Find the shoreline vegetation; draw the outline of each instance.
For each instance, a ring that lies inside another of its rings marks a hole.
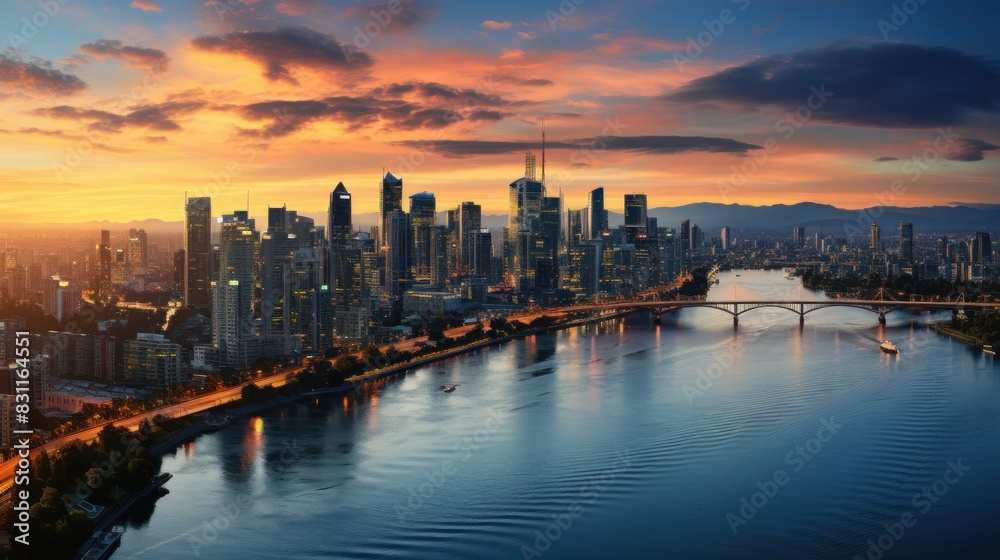
[[[878,275],[837,277],[830,274],[816,274],[810,269],[799,269],[803,286],[810,289],[821,290],[832,298],[841,295],[862,296],[883,288],[896,299],[904,301],[949,301],[961,297],[968,301],[1000,301],[1000,282],[957,282],[939,278],[923,279],[905,275],[883,278]],[[985,345],[1000,346],[1000,312],[955,312],[951,320],[936,323],[931,326],[938,333],[966,343],[979,350]]]
[[[167,493],[162,487],[170,477],[170,473],[159,473],[163,455],[202,434],[220,429],[236,418],[247,417],[300,400],[353,392],[360,396],[370,386],[382,380],[461,355],[526,337],[622,318],[634,314],[634,309],[609,313],[568,314],[558,318],[542,313],[529,323],[501,318],[490,320],[488,331],[480,324],[457,338],[449,338],[442,332],[429,332],[428,342],[413,351],[401,351],[390,345],[385,351],[372,344],[358,355],[348,354],[335,359],[316,358],[288,384],[280,387],[258,386],[252,382],[243,386],[240,399],[194,415],[169,418],[158,416],[151,422],[144,422],[135,433],[113,424],[124,417],[111,418],[95,441],[88,443],[77,441],[50,455],[44,451],[32,464],[31,495],[42,497],[30,508],[38,546],[32,548],[32,556],[50,558],[71,558],[95,531],[103,530],[123,517],[137,501],[155,491]],[[668,295],[705,296],[714,270],[696,269],[680,287],[663,292]],[[95,412],[100,417],[133,408],[120,403]],[[9,500],[0,512],[9,527],[13,522],[13,500]],[[14,552],[8,548],[0,552]]]

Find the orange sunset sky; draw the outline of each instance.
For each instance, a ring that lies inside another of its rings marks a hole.
[[[604,185],[611,210],[620,211],[622,193],[646,192],[652,208],[706,201],[760,205],[812,201],[853,209],[878,204],[875,194],[901,179],[907,188],[894,204],[916,206],[965,202],[997,202],[997,111],[1000,87],[993,16],[958,32],[944,3],[928,3],[886,41],[876,21],[889,15],[888,7],[859,3],[847,19],[838,3],[749,2],[511,2],[493,5],[409,0],[392,5],[312,0],[74,1],[41,19],[38,2],[16,0],[0,7],[7,50],[0,54],[0,204],[9,222],[71,222],[95,220],[182,219],[183,194],[212,196],[215,213],[244,208],[249,194],[252,215],[277,204],[308,213],[324,211],[330,190],[341,180],[354,195],[355,213],[378,211],[378,182],[383,168],[405,179],[405,196],[424,190],[436,193],[439,210],[473,199],[488,213],[505,213],[508,183],[522,175],[525,148],[539,149],[542,130],[546,129],[548,188],[564,187],[568,209],[585,206],[587,190]],[[833,93],[824,102],[813,97],[813,85]],[[748,170],[732,184],[735,169]]]

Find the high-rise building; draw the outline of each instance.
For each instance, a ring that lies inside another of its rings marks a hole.
[[[646,234],[648,217],[647,212],[647,196],[644,194],[625,194],[624,199],[625,227],[627,243],[635,244],[640,235]]]
[[[521,178],[509,184],[509,209],[506,246],[506,259],[509,265],[508,271],[517,292],[535,288],[535,268],[536,238],[540,232],[540,223],[544,190],[542,183],[526,178]]]
[[[723,251],[727,251],[730,249],[731,239],[731,232],[729,227],[727,226],[722,228],[720,237],[721,241],[721,247]]]
[[[971,255],[971,259],[974,264],[990,264],[993,260],[993,253],[991,237],[989,232],[981,231],[977,231],[973,240]]]
[[[343,183],[340,181],[330,195],[328,215],[328,223],[327,234],[332,246],[338,243],[343,244],[352,237],[352,200],[351,195],[347,190]]]
[[[870,252],[874,255],[882,252],[882,246],[880,232],[880,227],[875,223],[870,223]]]
[[[680,232],[681,254],[681,259],[683,263],[687,264],[687,257],[690,252],[692,243],[691,240],[691,225],[690,220],[684,220],[681,224]]]
[[[43,294],[43,307],[47,315],[51,315],[60,321],[68,318],[75,312],[79,310],[82,302],[82,294],[79,286],[72,282],[62,279],[58,276],[53,276],[45,282]]]
[[[392,213],[397,211],[402,212],[403,180],[392,175],[392,172],[387,172],[383,178],[380,187],[380,245],[384,246],[389,243],[388,226],[388,222]]]
[[[456,273],[465,274],[474,269],[472,242],[471,236],[479,232],[482,226],[481,217],[481,206],[472,202],[463,202],[455,210],[454,217],[456,230],[454,234],[456,244]]]
[[[124,341],[124,382],[152,389],[165,389],[183,382],[185,377],[184,350],[180,345],[169,341],[163,335],[140,333],[135,340]]]
[[[126,251],[126,263],[130,271],[134,272],[137,269],[144,269],[148,267],[148,236],[144,229],[138,229],[130,228],[128,243]]]
[[[410,257],[412,264],[413,278],[417,280],[426,280],[430,279],[431,253],[431,232],[436,220],[436,200],[434,194],[429,192],[421,192],[410,196],[411,245]]]
[[[533,181],[537,181],[537,159],[535,154],[529,150],[526,152],[525,159],[525,178]]]
[[[62,378],[90,378],[109,383],[116,381],[116,369],[118,363],[116,359],[117,345],[115,338],[102,335],[94,335],[70,332],[57,332],[51,331],[42,334],[42,350],[40,355],[46,355],[50,357],[49,367],[51,375]]]
[[[567,244],[570,249],[580,244],[585,240],[584,233],[585,231],[583,218],[584,214],[584,210],[569,210],[567,213]]]
[[[469,275],[486,279],[491,278],[492,260],[492,236],[489,229],[484,228],[474,232],[470,232],[467,240],[471,250],[470,261]]]
[[[914,261],[914,245],[913,224],[905,221],[901,221],[899,227],[899,233],[900,239],[899,244],[900,260],[905,264],[912,265]]]
[[[221,218],[219,238],[219,269],[213,289],[213,345],[217,350],[219,365],[223,367],[248,368],[262,356],[262,341],[254,320],[253,298],[255,281],[257,246],[257,234],[255,228],[255,220],[249,218],[247,211],[237,211]]]
[[[386,293],[391,297],[401,297],[406,290],[409,255],[410,217],[407,213],[397,210],[388,214],[386,224],[385,238],[386,244],[383,249],[385,254],[385,285]]]
[[[448,281],[449,269],[450,241],[453,236],[449,234],[447,226],[435,226],[431,232],[431,253],[430,276],[430,285],[438,287],[444,287]]]
[[[97,255],[96,259],[98,264],[97,289],[99,297],[105,298],[109,297],[111,293],[112,267],[113,258],[109,230],[101,230],[101,240],[97,247]]]
[[[206,196],[187,199],[185,213],[184,250],[186,256],[184,278],[184,301],[186,305],[207,310],[211,303],[211,265],[212,259],[211,236],[211,199]]]
[[[588,233],[588,239],[595,240],[601,239],[604,231],[608,229],[608,219],[607,212],[605,208],[604,189],[602,186],[593,190],[589,194],[588,207],[589,223],[590,229]]]
[[[937,240],[936,254],[939,264],[944,264],[949,262],[949,253],[948,248],[949,246],[947,237],[942,237]]]
[[[793,246],[797,248],[804,246],[805,242],[805,228],[801,226],[793,227]]]
[[[263,354],[270,356],[294,354],[300,350],[300,338],[294,332],[293,306],[291,305],[293,285],[292,280],[295,253],[302,246],[302,242],[296,234],[292,233],[286,207],[269,208],[268,230],[262,234],[260,242],[261,280],[262,289],[260,306],[263,341]]]
[[[532,257],[535,274],[535,288],[542,290],[555,289],[558,285],[558,274],[559,262],[558,257],[561,228],[561,199],[557,197],[543,197],[539,223],[539,228],[535,239]]]

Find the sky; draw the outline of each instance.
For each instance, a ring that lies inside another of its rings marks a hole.
[[[439,210],[474,200],[488,213],[505,213],[508,184],[524,175],[525,150],[540,152],[543,129],[546,136],[546,185],[550,194],[564,191],[567,209],[584,207],[588,190],[604,186],[610,210],[621,211],[624,193],[646,192],[651,207],[707,202],[765,205],[811,201],[849,208],[1000,202],[1000,41],[995,40],[1000,7],[995,1],[893,0],[692,0],[686,1],[510,0],[500,3],[400,0],[383,3],[319,0],[5,0],[0,12],[0,204],[8,221],[41,223],[147,219],[182,220],[184,196],[212,196],[215,214],[246,208],[259,217],[272,205],[313,213],[325,211],[330,190],[340,181],[354,194],[354,212],[378,211],[378,185],[384,169],[404,179],[404,195],[434,191]]]

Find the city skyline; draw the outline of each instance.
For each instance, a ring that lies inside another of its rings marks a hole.
[[[971,22],[943,5],[921,3],[915,13],[896,16],[890,6],[852,4],[849,17],[840,6],[763,5],[746,0],[664,6],[612,6],[595,3],[543,6],[515,2],[500,10],[478,6],[458,11],[413,0],[399,3],[395,14],[348,3],[297,0],[293,2],[120,3],[76,1],[31,25],[37,3],[22,0],[3,7],[14,49],[0,58],[2,176],[7,187],[0,199],[22,222],[85,222],[98,207],[109,221],[184,218],[175,201],[184,195],[213,197],[219,209],[243,207],[249,190],[252,213],[261,215],[267,204],[285,203],[309,213],[321,211],[332,187],[342,181],[355,196],[355,212],[377,212],[380,168],[406,178],[409,192],[433,191],[445,206],[465,200],[464,191],[474,189],[485,214],[499,214],[506,205],[502,186],[519,177],[524,150],[540,151],[542,130],[547,131],[547,187],[564,189],[566,209],[583,208],[592,189],[603,186],[616,206],[625,193],[649,193],[652,207],[704,201],[758,205],[812,201],[848,208],[869,207],[898,179],[907,187],[897,201],[908,207],[992,201],[1000,75],[990,22],[996,6],[969,2],[982,15]],[[85,196],[89,205],[68,203],[66,188]],[[882,104],[879,99],[906,91],[905,103]],[[946,23],[962,19],[962,34]]]

